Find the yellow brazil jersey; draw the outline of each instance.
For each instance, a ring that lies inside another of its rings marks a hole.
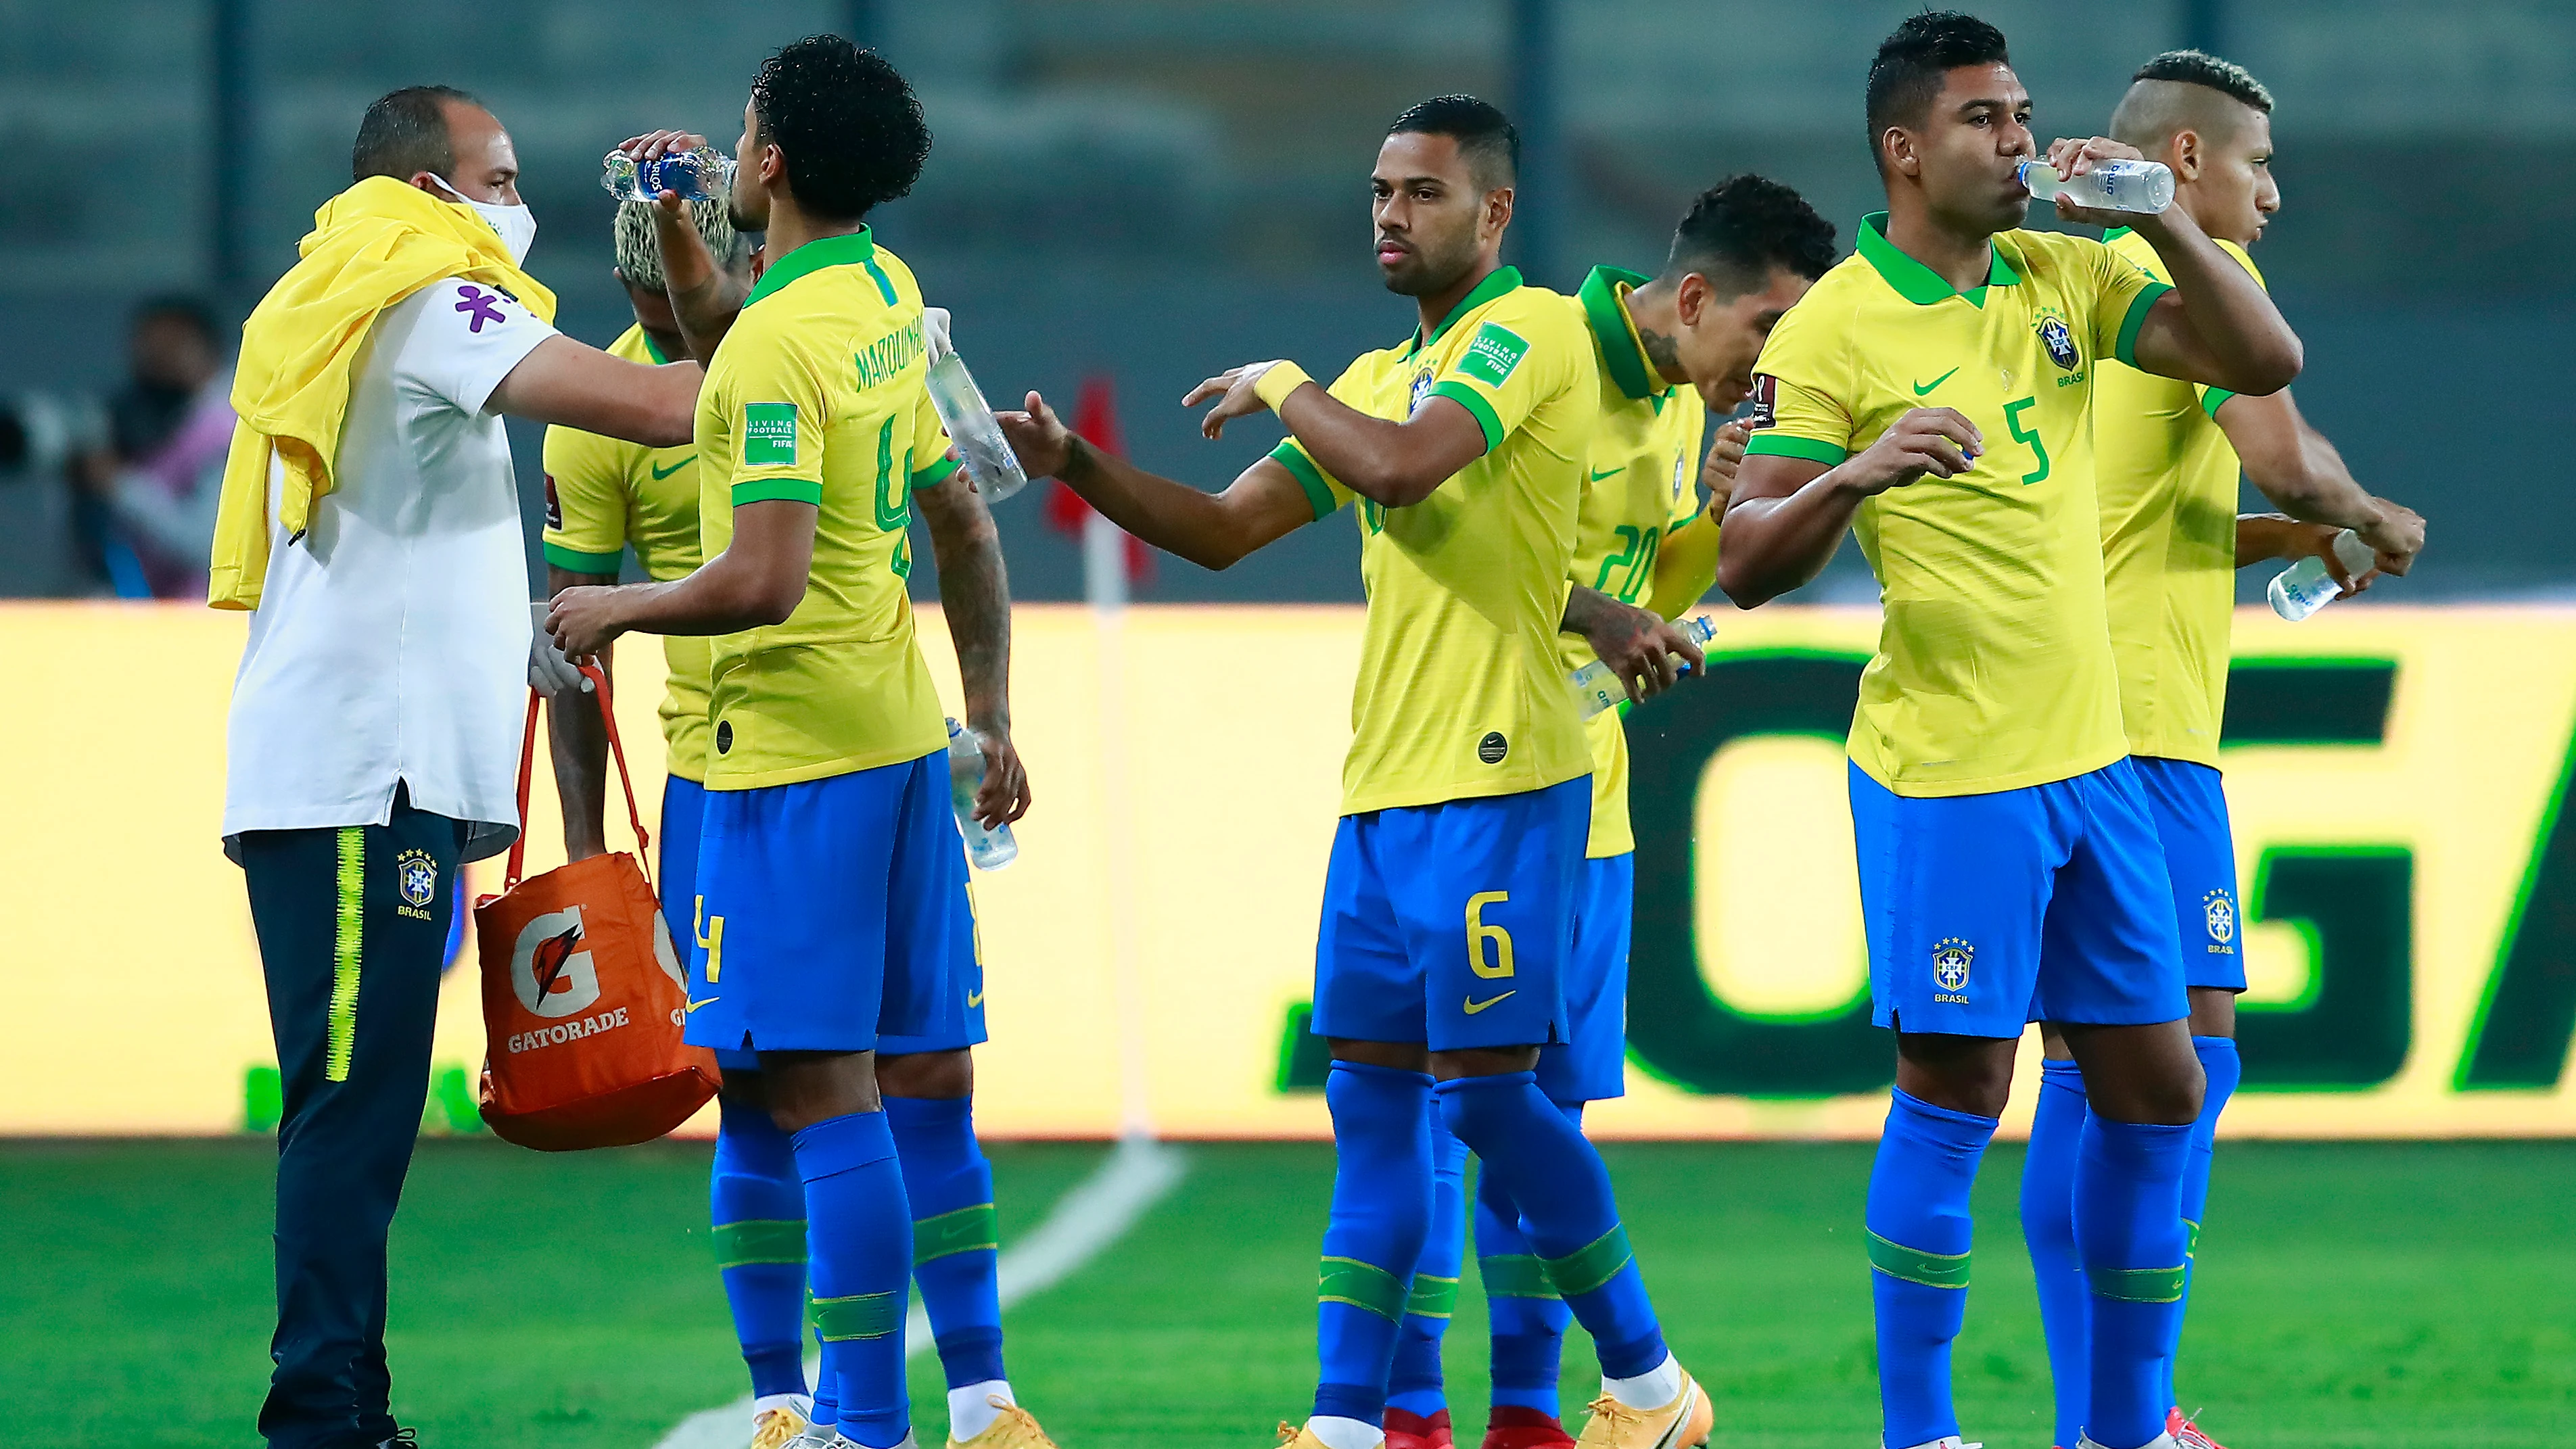
[[[1912,407],[1952,407],[1978,427],[1986,448],[1968,473],[1946,480],[1928,476],[1866,501],[1854,529],[1881,587],[1884,616],[1878,651],[1864,673],[1848,746],[1853,762],[1900,796],[1943,796],[2000,791],[2066,779],[2110,764],[2126,753],[2106,620],[2091,437],[2090,396],[2095,369],[2108,358],[2132,362],[2134,341],[2155,298],[2167,289],[2094,240],[2018,229],[1994,236],[1987,283],[1962,294],[1886,240],[1884,212],[1863,218],[1855,254],[1834,267],[1782,321],[1758,360],[1751,454],[1797,456],[1832,465],[1869,446]]]
[[[557,425],[547,428],[543,451],[547,512],[541,545],[548,563],[570,572],[613,576],[619,573],[622,551],[631,544],[647,577],[661,582],[692,573],[700,563],[699,490],[694,443],[658,449]],[[694,782],[704,780],[710,731],[708,712],[711,641],[703,637],[665,637],[667,689],[659,712],[671,774]],[[608,349],[611,355],[658,366],[669,362],[640,326],[634,326]]]
[[[2094,428],[2109,624],[2129,749],[2134,754],[2217,765],[2234,607],[2235,540],[2240,464],[2214,415],[2231,392],[2113,365],[2104,368],[2094,399]],[[2146,241],[2123,227],[2105,236],[2113,251],[2160,281],[2163,265]],[[2220,246],[2261,280],[2243,249],[2222,240]]]
[[[910,491],[943,480],[955,467],[926,389],[922,301],[912,273],[863,228],[852,235],[814,240],[776,260],[754,288],[709,366],[697,413],[703,551],[711,559],[729,545],[735,508],[758,500],[815,503],[820,513],[804,597],[786,621],[714,640],[709,789],[746,789],[798,782],[916,759],[945,748],[943,713],[920,651],[906,588]]]
[[[1589,448],[1571,580],[1641,608],[1651,595],[1663,538],[1702,517],[1696,479],[1705,433],[1706,409],[1693,389],[1663,381],[1646,355],[1624,300],[1628,292],[1651,279],[1641,274],[1604,266],[1592,269],[1574,303],[1589,334],[1601,409]],[[1627,803],[1628,759],[1622,707],[1597,714],[1586,726],[1593,768],[1593,807],[1587,855],[1598,859],[1634,850]],[[1598,657],[1580,635],[1559,633],[1560,672],[1570,674]]]
[[[1347,814],[1544,789],[1587,774],[1591,758],[1554,642],[1563,616],[1588,439],[1597,418],[1596,386],[1582,323],[1562,295],[1523,284],[1516,268],[1489,274],[1430,335],[1360,357],[1331,385],[1330,394],[1361,413],[1402,420],[1433,395],[1464,405],[1482,427],[1488,450],[1419,503],[1392,510],[1362,498],[1358,510],[1367,611],[1341,808]],[[1322,470],[1292,437],[1273,453],[1303,484],[1319,520],[1356,496]]]

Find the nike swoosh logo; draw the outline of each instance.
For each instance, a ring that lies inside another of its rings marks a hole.
[[[719,996],[702,999],[692,999],[687,1002],[685,1011],[692,1014],[700,1007],[711,1004],[721,999]]]
[[[1475,1001],[1471,997],[1463,1002],[1466,1014],[1475,1015],[1518,993],[1514,990],[1508,991],[1482,1002]]]
[[[1913,386],[1914,394],[1919,397],[1927,395],[1944,383],[1960,369],[1955,367],[1927,384],[1918,383]]]
[[[652,477],[656,482],[665,479],[695,461],[694,455],[679,461],[667,469],[647,465]]]
[[[968,995],[966,1003],[969,1008],[979,1007],[983,1002],[985,993],[979,990]]]
[[[1609,470],[1593,472],[1590,473],[1590,481],[1599,482],[1624,470],[1624,465]]]

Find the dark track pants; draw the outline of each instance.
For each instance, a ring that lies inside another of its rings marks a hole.
[[[347,1449],[378,1444],[394,1432],[384,1345],[387,1238],[419,1127],[427,1089],[435,1012],[464,829],[454,820],[412,809],[398,792],[390,825],[243,833],[238,844],[263,961],[283,1088],[275,1233],[278,1324],[271,1348],[275,1371],[257,1426],[273,1449]]]

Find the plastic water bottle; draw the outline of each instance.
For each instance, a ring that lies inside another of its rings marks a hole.
[[[2339,585],[2335,582],[2321,558],[2305,557],[2275,576],[2266,590],[2270,604],[2277,616],[2292,622],[2303,621],[2342,595]],[[2338,532],[2332,544],[2336,556],[2355,578],[2367,572],[2376,565],[2376,553],[2349,528]]]
[[[2161,213],[2170,207],[2176,190],[2172,171],[2161,163],[2138,160],[2097,161],[2093,169],[2070,180],[2060,178],[2053,166],[2040,159],[2024,159],[2018,165],[2018,177],[2035,200],[2048,200],[2062,193],[2084,207],[2147,214]]]
[[[989,505],[1006,500],[1027,485],[1027,476],[1004,436],[993,413],[959,355],[952,349],[931,364],[926,381],[931,401],[950,437],[958,446],[965,469]]]
[[[975,797],[985,775],[985,758],[976,737],[951,717],[947,722],[952,805],[971,862],[977,869],[989,871],[1001,868],[1016,858],[1017,846],[1008,823],[988,828],[975,817]]]
[[[1628,699],[1624,686],[1606,661],[1597,660],[1571,672],[1569,676],[1576,695],[1579,716],[1586,721]],[[1714,624],[1702,615],[1682,622],[1683,631],[1694,643],[1704,647],[1714,638]],[[1681,671],[1688,674],[1689,666],[1684,663]]]
[[[620,151],[610,151],[604,159],[603,188],[620,201],[652,201],[666,189],[689,201],[719,198],[728,195],[736,164],[732,157],[723,156],[708,145],[690,151],[670,154],[660,159],[640,162]]]

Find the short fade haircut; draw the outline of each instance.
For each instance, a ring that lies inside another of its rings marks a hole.
[[[2272,93],[2241,66],[2194,49],[2161,53],[2139,68],[2129,89],[2115,109],[2109,130],[2113,138],[2151,154],[2164,148],[2178,132],[2192,128],[2214,139],[2238,133],[2245,118],[2230,100],[2265,116],[2273,111]]]
[[[463,90],[444,85],[423,85],[400,88],[377,99],[365,111],[353,146],[351,166],[353,182],[380,175],[406,181],[423,170],[445,178],[452,173],[456,161],[445,109],[452,103],[481,107],[481,101]]]
[[[631,200],[618,206],[613,232],[615,267],[624,280],[649,291],[662,292],[666,287],[654,218],[656,203]],[[721,200],[707,199],[687,202],[694,229],[706,245],[720,270],[735,271],[748,257],[748,246],[740,233],[729,223],[727,203]]]
[[[918,100],[905,78],[883,57],[835,34],[808,35],[782,48],[764,63],[750,91],[759,140],[777,145],[783,154],[789,187],[799,206],[820,219],[845,222],[863,219],[876,205],[908,195],[923,170],[933,140]]]
[[[1499,108],[1479,98],[1461,94],[1437,96],[1414,105],[1398,116],[1387,132],[1390,137],[1401,134],[1442,135],[1453,139],[1479,190],[1489,191],[1515,185],[1522,146],[1517,130]]]
[[[1755,174],[1731,176],[1698,195],[1674,234],[1664,273],[1668,279],[1695,271],[1710,278],[1726,300],[1763,287],[1774,269],[1784,269],[1813,281],[1835,265],[1834,227],[1791,188]]]
[[[1911,15],[1880,45],[1869,71],[1865,93],[1866,120],[1874,163],[1885,169],[1881,139],[1891,127],[1916,128],[1922,125],[1948,71],[1965,66],[2009,64],[2008,44],[2002,31],[1986,21],[1961,12],[1941,11]]]

